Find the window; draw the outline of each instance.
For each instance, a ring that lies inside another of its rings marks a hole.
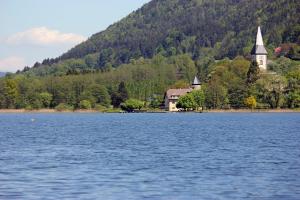
[[[264,64],[263,59],[264,61],[264,57],[263,56],[259,56],[259,65],[263,65]]]

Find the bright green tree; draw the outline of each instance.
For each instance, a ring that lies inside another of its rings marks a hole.
[[[80,101],[79,105],[80,109],[91,109],[92,106],[90,101],[86,100],[81,100],[83,101]]]
[[[186,111],[195,109],[197,107],[197,103],[196,103],[193,95],[191,94],[186,94],[188,95],[181,96],[178,101],[176,105],[176,107],[180,109],[180,108],[185,110]]]
[[[129,99],[125,101],[125,102],[121,104],[121,108],[124,110],[128,111],[129,112],[133,112],[135,110],[139,110],[143,107],[144,103],[142,101],[135,99]]]
[[[203,90],[195,90],[191,92],[192,97],[193,96],[196,106],[196,110],[198,110],[200,108],[203,110],[205,100],[205,96]]]

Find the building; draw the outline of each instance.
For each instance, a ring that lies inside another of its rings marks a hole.
[[[176,107],[176,105],[180,96],[183,96],[193,91],[193,90],[197,90],[201,89],[201,83],[197,77],[196,76],[190,88],[180,89],[170,89],[166,92],[165,97],[165,109],[171,112],[176,112],[180,110]]]
[[[261,29],[259,26],[258,28],[256,40],[256,44],[253,47],[251,52],[252,58],[252,60],[257,62],[259,67],[262,71],[266,71],[267,69],[267,54],[268,54],[265,48],[261,31]]]

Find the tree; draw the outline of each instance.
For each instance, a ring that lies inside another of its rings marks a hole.
[[[125,102],[128,98],[128,92],[125,86],[125,84],[123,81],[119,84],[118,89],[117,93],[116,91],[112,92],[111,98],[113,106],[115,107],[119,107],[121,103]]]
[[[300,70],[292,70],[294,71],[290,71],[286,76],[288,81],[288,85],[287,90],[288,90],[287,99],[287,103],[289,108],[296,108],[300,107]]]
[[[205,96],[203,90],[195,90],[191,92],[191,94],[193,97],[195,102],[196,108],[197,111],[200,107],[203,110],[205,100]]]
[[[74,106],[69,105],[64,103],[60,103],[59,105],[54,108],[58,111],[65,111],[74,110]]]
[[[90,101],[86,100],[82,100],[82,102],[81,100],[79,105],[80,109],[91,109],[92,106]]]
[[[284,92],[287,86],[287,81],[284,76],[276,75],[266,75],[257,81],[256,86],[259,94],[258,95],[261,99],[262,101],[267,103],[269,104],[271,108],[280,108],[283,104],[284,96]]]
[[[219,108],[224,108],[229,102],[228,98],[227,97],[228,93],[227,88],[226,88],[223,86],[217,81],[211,81],[213,82],[209,82],[209,83],[205,89],[205,99],[207,107],[210,108],[216,109]]]
[[[17,100],[19,95],[19,91],[18,90],[16,81],[12,79],[8,78],[6,80],[5,78],[3,93],[4,98],[4,102],[5,108],[15,108],[16,106]]]
[[[100,104],[107,107],[111,104],[111,100],[108,92],[106,87],[102,85],[97,84],[93,84],[87,88],[88,93],[90,93],[95,100],[95,103]]]
[[[248,108],[253,109],[256,107],[257,103],[255,97],[251,96],[247,98],[244,100],[244,103]]]
[[[44,108],[49,108],[50,105],[53,97],[52,94],[51,94],[47,92],[44,92],[39,94],[39,98]]]
[[[197,105],[194,98],[192,94],[189,94],[179,97],[179,99],[176,105],[177,108],[181,108],[185,110],[185,111],[194,109],[198,106]]]
[[[118,89],[118,93],[120,94],[121,99],[123,102],[127,100],[129,95],[128,96],[128,92],[126,88],[125,83],[123,80],[119,85]]]
[[[247,84],[249,85],[253,84],[259,79],[259,75],[260,71],[258,64],[256,61],[253,61],[250,66],[247,74]]]
[[[300,106],[300,91],[293,91],[295,92],[290,92],[288,95],[287,100],[288,98],[288,103],[290,108],[299,108]]]
[[[128,112],[133,112],[135,110],[139,110],[143,107],[144,103],[143,102],[136,99],[130,99],[126,100],[123,104],[122,102],[121,107],[122,109],[127,111]]]

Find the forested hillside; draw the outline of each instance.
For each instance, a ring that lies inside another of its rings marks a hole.
[[[33,68],[25,67],[23,71],[15,74],[9,74],[4,78],[0,78],[0,108],[24,108],[28,109],[55,108],[59,110],[68,109],[95,109],[102,110],[121,107],[129,109],[136,108],[156,109],[161,108],[165,91],[170,88],[185,88],[189,86],[196,74],[202,82],[201,107],[212,109],[239,108],[300,108],[300,3],[294,0],[153,0],[106,30],[91,37],[85,42],[75,47],[57,59],[46,59],[41,63],[36,63]],[[261,72],[256,63],[252,63],[249,54],[254,44],[258,23],[262,26],[264,39],[268,52],[268,73]],[[188,105],[196,105],[189,101]]]
[[[300,28],[300,3],[296,0],[177,0],[152,0],[152,1],[120,21],[112,25],[106,30],[90,37],[87,41],[80,44],[58,58],[54,59],[45,59],[41,64],[37,62],[34,68],[45,66],[51,66],[58,69],[35,70],[36,74],[40,75],[49,74],[65,74],[86,72],[113,67],[117,67],[121,64],[128,63],[133,59],[137,59],[141,57],[150,58],[157,54],[161,54],[165,56],[170,56],[187,53],[195,60],[201,58],[209,56],[215,59],[222,59],[226,57],[233,58],[239,55],[248,55],[254,42],[258,23],[262,26],[263,33],[265,41],[271,52],[278,46],[283,43],[295,43],[299,40]]]

